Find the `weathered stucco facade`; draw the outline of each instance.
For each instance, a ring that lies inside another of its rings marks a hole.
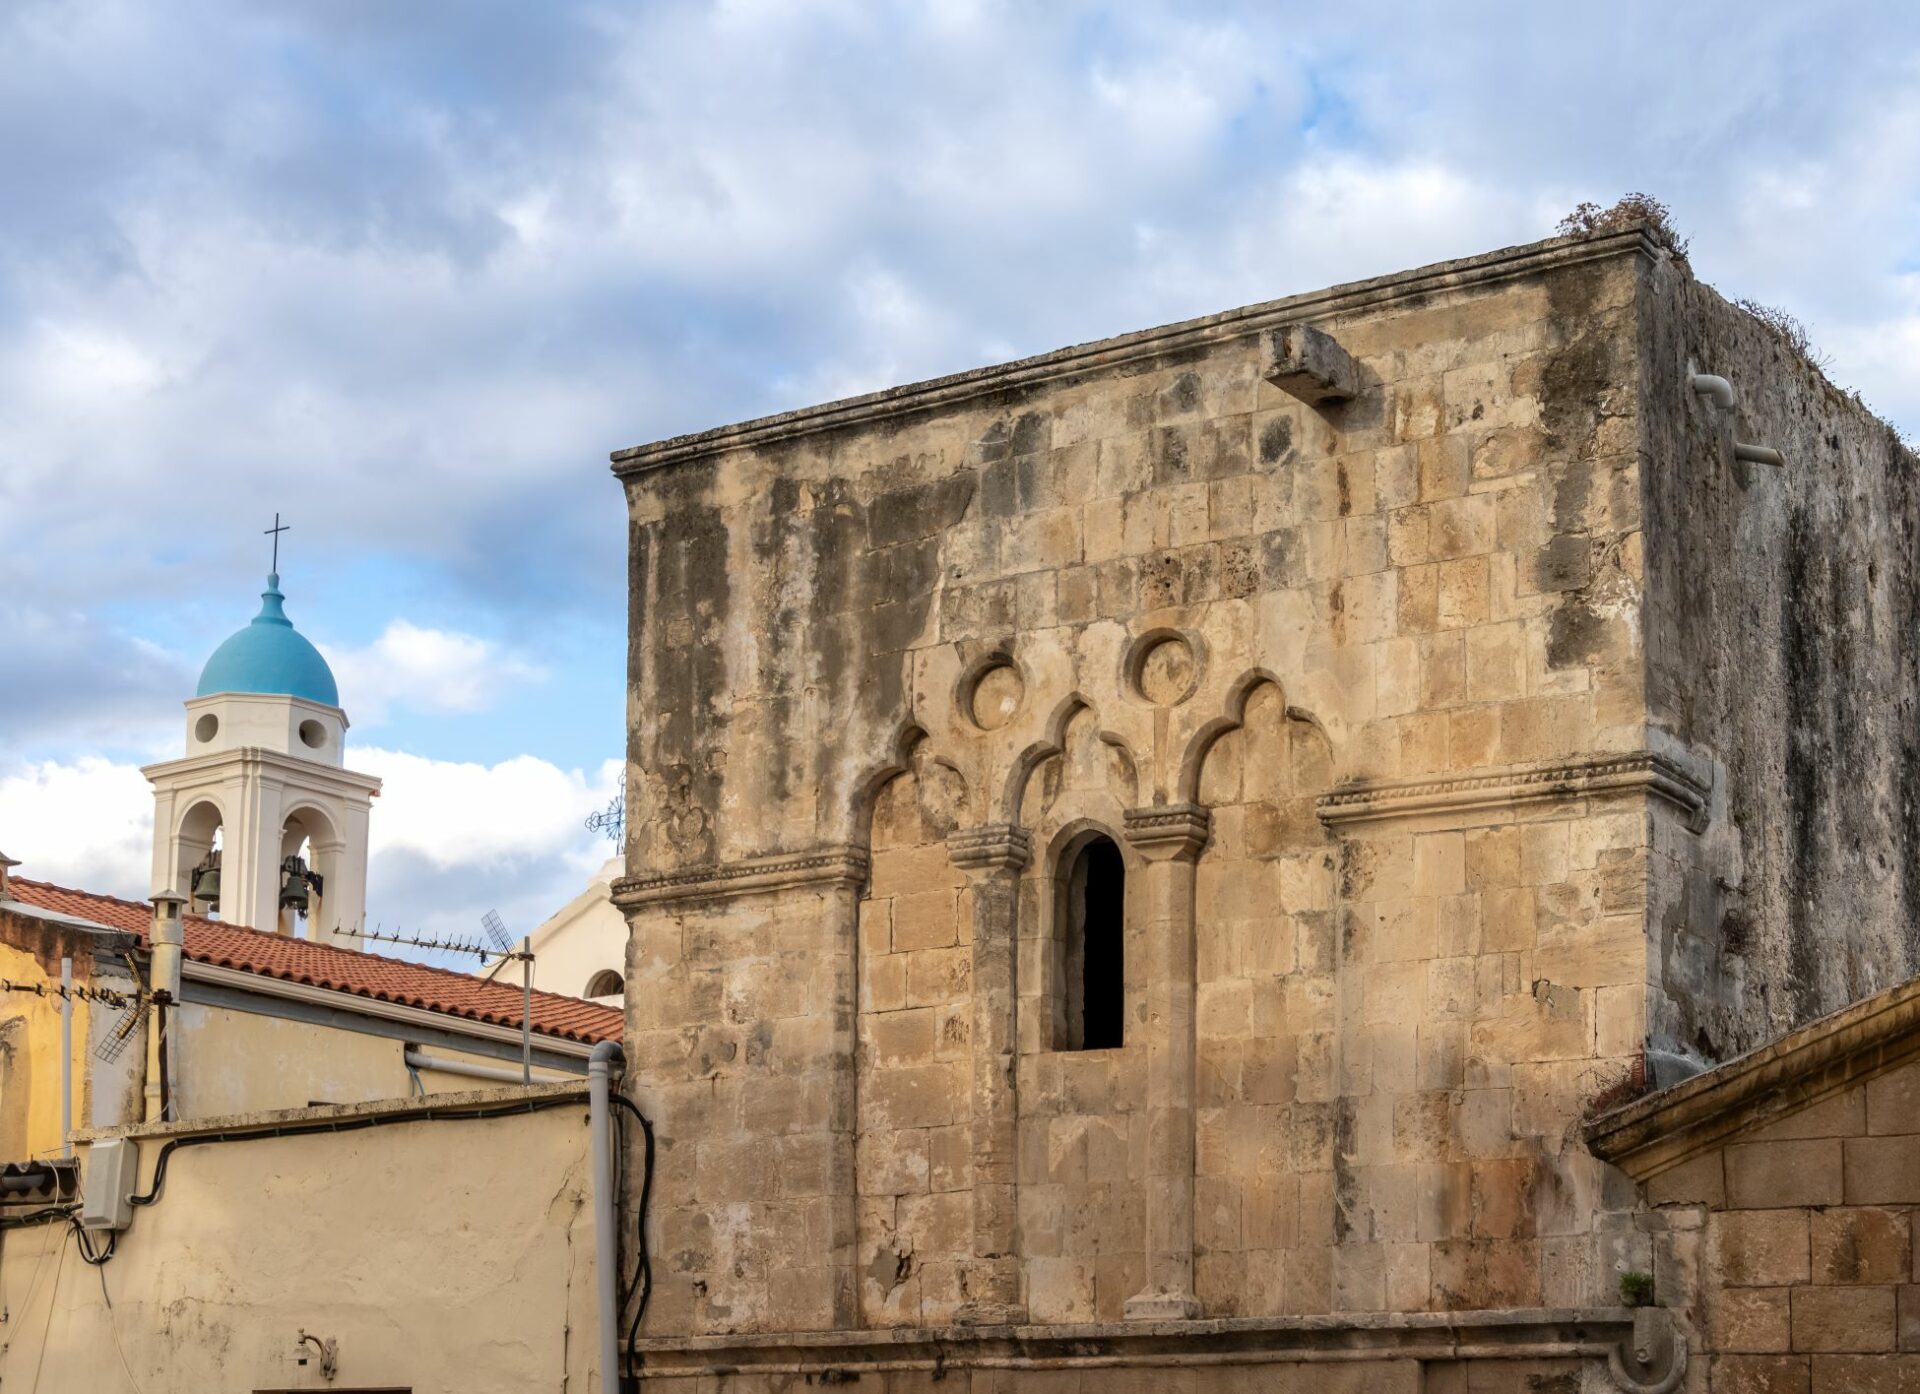
[[[1026,1372],[1210,1358],[1223,1382],[1240,1360],[1323,1389],[1334,1368],[1377,1388],[1563,1388],[1604,1377],[1625,1274],[1652,1271],[1657,1220],[1578,1136],[1580,1119],[1690,1056],[1724,1056],[1916,971],[1907,877],[1915,849],[1913,464],[1884,428],[1638,231],[1535,244],[616,454],[631,512],[629,874],[615,889],[632,925],[626,1051],[660,1138],[648,1365],[657,1378],[754,1363],[904,1382],[966,1363]],[[1079,1041],[1083,852],[1110,838],[1124,871],[1118,1044]],[[1735,440],[1779,449],[1784,468],[1735,459]],[[1735,406],[1695,390],[1695,373],[1731,379]]]
[[[585,1098],[574,1085],[444,1094],[434,1101],[398,1100],[82,1132],[82,1151],[111,1136],[141,1144],[140,1189],[155,1198],[116,1239],[114,1258],[97,1271],[82,1264],[65,1221],[0,1231],[0,1300],[7,1315],[0,1376],[9,1386],[48,1391],[342,1390],[473,1391],[579,1390],[596,1387],[593,1236]],[[163,1182],[154,1172],[164,1148],[171,1151]]]

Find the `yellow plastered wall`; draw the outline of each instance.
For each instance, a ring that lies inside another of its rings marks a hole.
[[[60,1081],[61,1001],[50,992],[42,997],[20,987],[59,987],[58,969],[49,974],[32,954],[0,943],[0,977],[16,985],[16,990],[0,993],[0,1163],[56,1154],[63,1142],[60,1127]],[[73,1040],[72,1079],[82,1082],[74,1086],[73,1115],[77,1125],[83,1123],[90,1003],[77,1000],[73,1005]]]

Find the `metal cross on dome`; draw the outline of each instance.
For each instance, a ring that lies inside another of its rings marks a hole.
[[[279,534],[289,530],[291,525],[283,525],[280,521],[280,516],[276,510],[274,517],[274,527],[263,531],[272,537],[272,544],[273,548],[271,569],[273,573],[278,574],[277,555]]]

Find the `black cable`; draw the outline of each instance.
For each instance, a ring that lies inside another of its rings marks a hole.
[[[109,1232],[103,1249],[96,1250],[93,1246],[91,1234],[74,1215],[69,1218],[82,1260],[92,1266],[101,1267],[113,1257],[117,1243],[117,1233]]]
[[[326,1133],[348,1132],[392,1124],[427,1121],[483,1120],[565,1106],[578,1106],[579,1098],[568,1095],[525,1100],[511,1105],[481,1110],[446,1110],[426,1109],[399,1115],[373,1116],[307,1124],[281,1125],[225,1131],[169,1140],[162,1148],[155,1165],[154,1177],[147,1192],[128,1197],[132,1206],[152,1206],[160,1195],[171,1155],[179,1148],[208,1143],[242,1141]]]
[[[78,1211],[78,1205],[66,1205],[46,1208],[23,1216],[0,1218],[0,1230],[16,1228],[47,1222],[52,1220],[70,1217]]]
[[[644,1161],[642,1185],[636,1220],[637,1250],[638,1257],[633,1286],[640,1298],[628,1326],[624,1373],[629,1378],[637,1378],[635,1345],[639,1326],[650,1301],[652,1282],[651,1263],[647,1240],[647,1223],[655,1164],[656,1146],[652,1123],[637,1106],[623,1094],[616,1091],[609,1096],[640,1123],[644,1140]]]

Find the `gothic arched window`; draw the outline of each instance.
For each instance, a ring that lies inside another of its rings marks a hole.
[[[1062,956],[1059,1044],[1064,1050],[1114,1049],[1124,1044],[1125,948],[1125,867],[1119,848],[1109,836],[1093,835],[1068,853],[1059,909]]]

